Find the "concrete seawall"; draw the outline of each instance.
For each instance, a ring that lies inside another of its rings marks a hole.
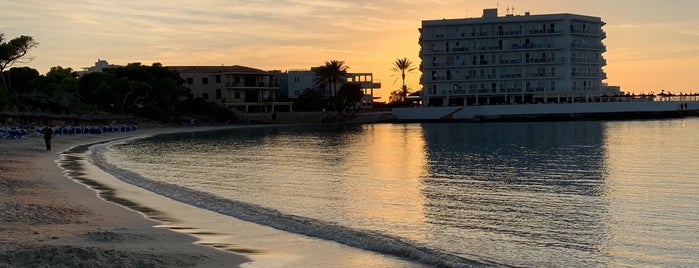
[[[239,113],[238,116],[242,122],[252,123],[275,124],[315,123],[342,123],[357,124],[370,123],[391,122],[395,119],[390,112],[368,112],[348,113],[342,114],[335,111],[329,111],[325,112],[277,112],[275,116],[273,113]]]
[[[540,104],[487,105],[475,106],[433,107],[409,108],[397,108],[393,110],[393,115],[398,122],[429,121],[532,121],[563,120],[608,119],[637,119],[694,116],[699,115],[699,101],[648,101],[646,102],[610,102],[588,103]]]

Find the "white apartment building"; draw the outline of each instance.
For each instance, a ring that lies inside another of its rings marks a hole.
[[[602,42],[606,35],[602,28],[605,24],[601,18],[571,14],[529,15],[531,14],[498,16],[498,9],[485,9],[481,18],[426,20],[422,22],[419,39],[423,90],[421,98],[424,106],[452,106],[517,103],[584,102],[598,96],[618,94],[620,89],[608,87],[601,82],[607,77],[602,68],[607,63],[602,55],[607,49]]]
[[[294,99],[298,98],[307,88],[316,88],[316,75],[315,68],[311,68],[310,70],[289,70],[287,73],[288,86],[286,88],[288,97]],[[364,96],[360,104],[361,108],[367,109],[372,107],[373,103],[374,89],[381,89],[381,83],[377,81],[374,81],[372,73],[347,73],[345,83],[357,83],[361,85],[364,92]],[[325,87],[324,89],[320,89],[322,94],[326,96],[332,95]]]

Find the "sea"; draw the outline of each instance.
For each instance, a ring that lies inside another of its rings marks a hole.
[[[127,182],[168,198],[223,215],[289,232],[433,266],[446,267],[488,266],[537,267],[699,267],[699,118],[681,118],[660,120],[484,123],[440,123],[259,126],[202,132],[187,132],[159,135],[111,145],[93,155],[93,161],[104,170]]]

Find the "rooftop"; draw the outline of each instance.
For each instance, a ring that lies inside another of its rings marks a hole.
[[[236,65],[231,66],[167,66],[167,68],[175,70],[179,72],[194,73],[226,73],[249,74],[267,74],[267,72],[263,70],[258,69],[244,66]]]
[[[504,16],[498,16],[497,9],[483,9],[483,17],[471,18],[462,18],[426,20],[422,21],[423,26],[440,26],[454,24],[452,25],[463,24],[486,23],[518,22],[545,21],[567,19],[601,22],[601,18],[592,16],[574,14],[568,13],[551,14],[531,15],[529,11],[522,15],[507,14]]]

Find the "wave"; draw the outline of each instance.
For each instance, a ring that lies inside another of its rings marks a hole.
[[[226,199],[210,193],[199,191],[168,183],[155,181],[132,171],[120,168],[106,160],[105,152],[114,142],[94,145],[90,148],[92,152],[90,160],[96,166],[120,180],[174,200],[242,220],[278,229],[284,231],[334,241],[349,246],[393,256],[440,267],[466,267],[499,266],[504,265],[485,261],[466,258],[440,250],[427,247],[413,241],[379,232],[354,228],[326,221],[283,213],[278,210],[240,201]]]

